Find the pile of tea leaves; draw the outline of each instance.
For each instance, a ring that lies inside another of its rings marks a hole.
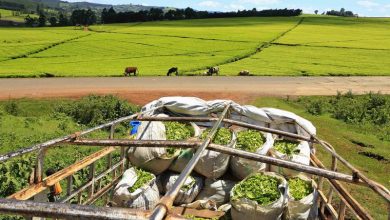
[[[284,140],[276,140],[274,144],[274,149],[281,153],[285,154],[290,157],[296,154],[299,154],[300,152],[300,150],[298,148],[299,143],[294,141]]]
[[[133,193],[134,192],[138,189],[142,187],[146,184],[147,184],[153,179],[153,175],[150,173],[141,169],[135,168],[137,176],[137,180],[134,184],[133,186],[128,188],[129,192]]]
[[[264,137],[263,137],[262,133],[259,132],[254,130],[246,130],[244,131],[238,132],[237,137],[237,143],[236,148],[242,150],[244,150],[250,152],[255,152],[260,148],[262,147],[265,141]]]
[[[311,194],[313,192],[313,188],[311,182],[309,181],[302,180],[301,178],[295,177],[297,178],[292,178],[288,180],[289,193],[293,198],[295,200],[300,200]]]
[[[179,141],[180,140],[185,140],[195,135],[193,134],[195,133],[193,128],[190,124],[177,122],[166,122],[164,123],[166,130],[166,136],[167,140]],[[173,156],[178,149],[176,148],[167,148],[166,153],[167,151],[167,157],[169,158]]]
[[[246,198],[250,200],[255,201],[260,205],[267,205],[275,201],[280,197],[280,193],[278,188],[279,180],[275,177],[270,176],[259,173],[257,173],[250,176],[236,185],[233,189],[234,197],[232,197],[232,200],[237,200],[242,198]]]
[[[225,145],[229,144],[231,141],[232,137],[232,133],[229,129],[225,128],[219,128],[217,132],[212,141],[212,143],[216,144]],[[201,138],[203,140],[205,140],[208,134],[210,133],[211,129],[207,129],[202,133]]]

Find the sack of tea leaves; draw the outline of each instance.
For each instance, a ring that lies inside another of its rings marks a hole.
[[[174,122],[169,122],[169,124],[165,122],[167,133],[167,140],[187,140],[192,138],[200,137],[198,136],[202,133],[199,127],[194,123],[187,124]],[[180,173],[185,167],[191,159],[194,154],[195,150],[190,148],[188,149],[181,149],[179,152],[178,156],[174,159],[169,168],[169,170]]]
[[[318,209],[316,201],[317,201],[318,193],[316,189],[316,183],[312,180],[303,175],[299,175],[288,180],[288,191],[287,189],[289,199],[288,204],[287,218],[294,220],[300,220],[315,219],[318,214]]]
[[[225,174],[228,168],[229,163],[230,155],[209,150],[204,150],[201,155],[199,161],[196,165],[194,170],[207,178],[216,179],[220,177]],[[236,134],[229,129],[221,127],[223,128],[219,128],[211,143],[215,144],[224,145],[227,147],[234,148],[236,143]],[[205,140],[211,129],[206,129],[201,135],[201,140]]]
[[[264,134],[258,131],[252,130],[242,130],[237,132],[237,140],[236,149],[238,149],[262,155],[266,155],[273,144],[273,140],[272,135],[268,133]],[[266,169],[266,164],[259,162],[243,158],[236,156],[232,156],[230,162],[230,167],[233,175],[240,180],[244,179],[246,177],[250,174],[254,172],[265,171]]]
[[[271,151],[273,155],[277,158],[287,160],[298,163],[306,165],[310,165],[310,148],[308,142],[304,141],[299,142],[295,141],[285,140],[275,140],[274,144],[270,151]],[[271,171],[279,173],[285,176],[295,176],[300,174],[301,172],[273,165],[271,165]]]
[[[184,124],[176,122],[168,122],[164,123],[156,121],[152,122],[142,122],[138,129],[137,136],[137,140],[182,140],[194,136],[196,132],[200,134],[199,129],[195,124]],[[180,154],[181,150],[177,148],[143,148],[130,148],[128,154],[129,152],[129,159],[132,164],[138,167],[140,167],[157,175],[167,170],[175,158]],[[156,117],[166,117],[168,115],[160,114]]]
[[[157,204],[160,198],[158,189],[156,183],[156,177],[151,173],[144,171],[140,169],[130,168],[123,175],[121,180],[114,189],[113,201],[113,205],[119,207],[133,208],[135,209],[150,210],[154,208]]]
[[[193,176],[188,176],[184,184],[180,189],[174,201],[174,205],[178,205],[191,203],[194,200],[201,190],[203,186],[203,180],[201,177]],[[161,192],[165,193],[171,189],[178,178],[180,174],[170,173],[172,172],[168,172],[163,174],[158,177],[158,186]]]
[[[230,192],[236,183],[236,182],[229,180],[221,180],[205,179],[205,184],[202,190],[196,198],[196,200],[209,201],[211,201],[215,202],[217,207],[229,202],[230,196]]]
[[[258,173],[254,173],[250,175],[242,181],[235,185],[231,191],[230,200],[232,206],[231,209],[231,215],[233,220],[254,220],[259,219],[270,220],[281,219],[288,202],[287,191],[287,181],[279,174],[268,172],[262,172]]]

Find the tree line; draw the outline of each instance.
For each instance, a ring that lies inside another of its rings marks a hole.
[[[192,19],[215,18],[247,17],[262,17],[285,16],[298,16],[302,14],[302,9],[273,9],[257,11],[257,9],[255,8],[251,10],[245,10],[234,12],[219,12],[197,11],[191,8],[170,10],[165,12],[159,8],[153,8],[148,11],[143,10],[136,12],[121,12],[117,13],[112,7],[108,9],[103,9],[101,16],[101,23],[115,23],[138,22],[148,21],[167,20],[175,20]]]
[[[251,10],[245,10],[234,12],[219,12],[197,11],[191,8],[171,10],[165,12],[160,8],[152,8],[149,10],[143,10],[136,12],[128,11],[130,12],[121,12],[117,13],[112,7],[108,9],[105,8],[101,13],[100,22],[103,23],[116,23],[139,22],[149,21],[168,20],[198,19],[207,18],[248,17],[261,17],[284,16],[298,16],[303,13],[301,9],[272,9],[259,11],[255,8]],[[54,16],[49,17],[42,11],[39,12],[39,18],[27,16],[25,19],[26,26],[34,27],[38,26],[43,27],[49,22],[51,26],[61,26],[80,25],[87,26],[96,23],[98,19],[95,11],[82,9],[78,10],[74,10],[69,18],[61,12],[58,17]]]
[[[352,11],[347,11],[343,8],[341,8],[340,11],[335,10],[327,11],[326,14],[327,15],[339,16],[348,17],[357,17],[358,15],[353,13]]]
[[[96,23],[97,21],[96,13],[90,9],[86,10],[84,9],[80,9],[82,10],[74,10],[69,18],[65,15],[66,14],[60,13],[58,17],[52,16],[48,18],[43,12],[40,12],[38,18],[34,17],[34,18],[29,16],[29,14],[25,19],[25,25],[31,27],[37,27],[37,26],[41,27],[46,26],[47,22],[49,22],[51,26],[68,26],[77,25],[88,26]]]

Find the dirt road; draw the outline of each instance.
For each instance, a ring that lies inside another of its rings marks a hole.
[[[85,95],[93,93],[98,94],[116,94],[133,102],[138,104],[142,104],[163,96],[195,96],[206,99],[231,99],[241,103],[250,101],[259,96],[277,96],[326,95],[334,95],[339,91],[346,91],[351,90],[356,93],[363,93],[371,91],[380,92],[384,94],[390,94],[390,77],[274,77],[173,77],[169,78],[165,77],[144,77],[140,78],[48,78],[26,79],[0,79],[0,99],[19,98],[25,97],[36,98],[59,97],[72,97],[76,98]]]

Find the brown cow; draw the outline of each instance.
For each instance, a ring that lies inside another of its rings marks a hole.
[[[126,70],[125,71],[124,76],[130,76],[131,72],[132,74],[133,72],[135,77],[138,73],[139,74],[138,68],[136,67],[128,67],[124,69]]]

